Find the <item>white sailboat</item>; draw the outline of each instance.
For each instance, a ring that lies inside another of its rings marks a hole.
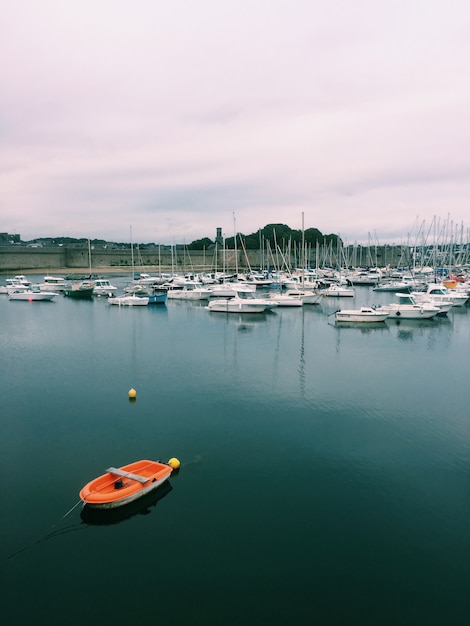
[[[125,306],[147,306],[150,300],[148,295],[144,295],[140,296],[132,294],[117,296],[113,296],[108,298],[108,302],[110,305]],[[132,277],[132,281],[134,277],[134,255],[133,250],[132,231],[132,227],[130,227],[131,253]]]

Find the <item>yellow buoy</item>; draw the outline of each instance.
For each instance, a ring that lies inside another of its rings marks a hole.
[[[135,399],[136,397],[136,390],[133,388],[131,388],[128,393],[129,398],[131,399]]]
[[[176,458],[174,457],[170,459],[169,458],[168,465],[174,469],[179,469],[181,464],[179,460]]]

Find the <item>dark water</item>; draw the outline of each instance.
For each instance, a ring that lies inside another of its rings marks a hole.
[[[0,300],[0,329],[2,414],[0,504],[1,519],[2,622],[9,625],[89,624],[256,625],[312,624],[353,625],[464,625],[470,617],[470,366],[470,308],[454,309],[446,320],[386,323],[373,328],[335,327],[329,314],[340,307],[338,301],[297,309],[280,309],[265,315],[244,316],[209,313],[202,305],[169,301],[165,307],[116,308],[101,300],[79,302],[60,297],[53,303],[10,302],[4,295]],[[143,458],[167,460],[176,455],[183,466],[157,501],[145,502],[147,508],[124,520],[83,520],[78,502],[78,489],[105,469]],[[389,301],[390,297],[358,288],[354,305]],[[127,400],[130,387],[137,389],[136,403]]]

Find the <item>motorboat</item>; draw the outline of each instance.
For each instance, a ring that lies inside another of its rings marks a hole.
[[[58,292],[50,292],[42,291],[37,287],[23,287],[18,286],[14,287],[8,288],[8,297],[10,300],[35,301],[52,301],[58,294]]]
[[[145,515],[149,514],[159,501],[166,497],[172,490],[172,486],[169,480],[165,480],[158,489],[153,490],[133,501],[118,507],[108,508],[98,508],[84,504],[80,512],[80,517],[85,524],[102,526],[105,525],[114,525],[125,521],[137,515]]]
[[[269,308],[267,303],[263,302],[259,302],[255,299],[243,298],[236,296],[232,298],[216,298],[208,303],[206,309],[212,312],[235,313],[263,313]]]
[[[212,290],[201,283],[192,283],[187,282],[182,288],[176,287],[170,287],[167,292],[167,298],[170,299],[199,300],[209,300],[212,294]]]
[[[99,296],[104,295],[111,297],[117,290],[117,287],[113,286],[108,279],[96,279],[94,282],[94,294]]]
[[[256,292],[249,292],[247,293],[241,293],[239,296],[240,298],[249,302],[252,304],[260,304],[266,306],[265,310],[271,310],[279,306],[277,298],[265,297],[257,297]]]
[[[390,281],[388,282],[382,282],[377,284],[373,289],[374,292],[382,292],[405,293],[409,293],[412,288],[412,284],[406,281]]]
[[[354,288],[335,284],[331,284],[326,288],[319,291],[323,296],[332,297],[354,297],[355,293]]]
[[[390,318],[413,319],[430,319],[436,316],[440,313],[440,309],[436,306],[425,303],[417,304],[407,304],[394,303],[376,308],[376,311],[384,312],[388,313],[387,317]]]
[[[247,283],[223,282],[225,283],[210,285],[211,293],[211,297],[229,298],[237,296],[243,293],[252,293],[256,291],[256,285]]]
[[[108,303],[112,305],[123,306],[147,306],[149,303],[149,296],[125,295],[123,296],[114,296],[108,298]]]
[[[62,292],[70,286],[65,279],[61,277],[51,276],[45,276],[43,282],[38,284],[41,291],[58,292]]]
[[[128,285],[123,289],[124,293],[129,294],[141,296],[144,295],[148,295],[149,291],[152,287],[151,283],[147,285],[145,284],[140,284],[133,282],[132,284]]]
[[[168,296],[168,290],[160,286],[149,284],[133,284],[124,288],[124,293],[127,295],[137,296],[141,298],[144,297],[148,298],[148,304],[165,304]]]
[[[147,273],[140,272],[137,276],[135,280],[141,284],[150,285],[150,286],[159,282],[161,282],[161,277],[157,276],[153,276]]]
[[[106,469],[104,473],[86,484],[79,492],[80,498],[89,508],[109,509],[126,505],[146,495],[156,489],[166,481],[174,469],[169,465],[158,461],[140,460],[118,468],[112,467]]]
[[[290,293],[284,292],[286,293],[280,293],[272,294],[271,298],[276,302],[279,307],[301,307],[303,304],[303,300],[301,296],[297,293]]]
[[[377,269],[372,268],[368,270],[360,270],[356,272],[349,274],[346,278],[348,284],[354,286],[356,285],[361,286],[369,286],[376,285],[380,282],[381,276],[381,272]]]
[[[467,293],[455,290],[450,290],[442,284],[429,284],[425,292],[419,292],[415,291],[411,292],[414,298],[419,302],[430,300],[434,303],[451,303],[453,307],[457,307],[464,306],[470,297]]]
[[[323,293],[306,289],[298,288],[288,289],[283,293],[287,296],[291,296],[298,297],[302,300],[302,304],[320,304],[323,298]]]
[[[354,310],[340,310],[335,312],[335,321],[340,322],[362,322],[366,323],[375,322],[384,322],[388,316],[388,312],[379,310],[369,307],[361,307],[360,309]]]
[[[268,287],[272,285],[273,281],[268,272],[259,272],[251,271],[246,277],[246,283],[253,284],[257,287]]]
[[[25,275],[17,275],[12,278],[7,278],[5,281],[6,284],[0,286],[0,293],[8,294],[8,289],[14,287],[31,288],[32,284],[26,277]]]
[[[155,286],[148,288],[148,295],[147,293],[148,301],[148,305],[165,304],[166,302],[168,293],[166,289],[159,288]]]
[[[72,283],[71,287],[64,290],[64,295],[71,298],[78,299],[92,299],[94,294],[94,285],[92,281],[87,280],[83,281]]]
[[[394,294],[398,297],[400,304],[426,304],[437,307],[441,310],[437,314],[438,316],[442,316],[446,315],[451,310],[452,306],[452,302],[444,302],[434,301],[430,299],[429,300],[417,301],[415,297],[411,294],[398,293]]]

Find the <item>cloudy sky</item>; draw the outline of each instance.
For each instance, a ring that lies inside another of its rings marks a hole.
[[[269,223],[283,223],[295,228],[314,227],[326,234],[339,233],[347,243],[402,243],[422,232],[467,232],[470,225],[470,8],[469,0],[125,0],[0,0],[0,186],[0,231],[20,233],[23,239],[62,235],[128,241],[131,227],[134,242],[181,243],[208,236],[213,239],[218,225],[228,237],[235,231],[248,234]]]

